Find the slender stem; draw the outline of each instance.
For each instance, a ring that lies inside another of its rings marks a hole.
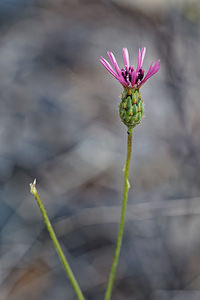
[[[123,237],[125,218],[127,204],[128,192],[130,187],[129,180],[129,171],[131,155],[132,145],[132,129],[129,129],[128,134],[127,153],[126,162],[124,170],[124,185],[123,200],[121,212],[121,216],[118,233],[117,242],[112,265],[110,273],[109,278],[108,284],[105,296],[105,300],[110,300],[115,277],[115,275],[118,263],[120,252]]]
[[[49,219],[47,215],[46,211],[42,203],[36,188],[35,186],[36,182],[36,179],[33,183],[34,184],[30,184],[31,189],[31,193],[32,193],[39,207],[43,218],[47,228],[50,236],[57,251],[59,257],[62,263],[70,281],[79,300],[85,300],[85,299],[79,286],[68,263],[66,258],[62,250],[58,240],[53,229]]]

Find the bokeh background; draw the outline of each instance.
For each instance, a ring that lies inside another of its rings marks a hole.
[[[144,64],[147,69],[152,60],[161,59],[161,70],[143,86],[142,92],[145,102],[145,117],[134,133],[134,140],[130,182],[131,186],[124,239],[113,295],[114,300],[190,300],[200,299],[200,108],[199,89],[200,67],[200,0],[45,0],[0,0],[0,7],[0,233],[0,300],[76,300],[75,296],[47,233],[37,206],[29,191],[29,183],[37,177],[39,192],[60,241],[87,299],[92,300],[103,299],[114,250],[119,220],[122,196],[123,178],[122,170],[125,159],[126,129],[119,119],[118,110],[122,88],[98,62],[100,54],[105,57],[108,49],[116,54],[118,62],[122,65],[121,48],[128,47],[132,63],[136,65],[138,48],[144,46],[148,47]]]

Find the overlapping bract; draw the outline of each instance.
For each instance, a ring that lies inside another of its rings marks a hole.
[[[148,71],[146,75],[144,76],[145,71],[142,67],[146,51],[145,47],[141,48],[143,49],[139,49],[138,54],[138,62],[137,67],[135,70],[134,66],[131,66],[129,60],[129,56],[128,49],[124,47],[122,53],[123,51],[124,68],[120,69],[114,56],[113,53],[108,51],[107,54],[112,66],[110,64],[107,60],[102,57],[101,56],[100,61],[105,68],[126,88],[131,88],[138,89],[152,76],[156,73],[157,73],[160,68],[160,60],[159,60],[154,64],[153,60]]]

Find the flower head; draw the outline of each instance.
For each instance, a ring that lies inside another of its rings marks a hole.
[[[144,46],[141,50],[139,47],[138,56],[138,61],[137,68],[134,68],[134,66],[131,66],[129,60],[129,56],[128,49],[124,47],[122,53],[123,51],[124,68],[120,69],[114,56],[113,53],[108,51],[107,54],[112,66],[110,64],[107,60],[102,57],[101,56],[100,61],[105,68],[122,84],[125,88],[138,89],[152,76],[156,73],[157,73],[160,68],[160,60],[158,60],[154,65],[153,60],[148,71],[146,75],[144,76],[145,71],[144,71],[143,67],[142,67],[146,51],[147,50]]]

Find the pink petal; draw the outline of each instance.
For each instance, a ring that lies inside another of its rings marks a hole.
[[[143,84],[151,77],[156,73],[157,73],[160,68],[160,60],[158,60],[153,67],[153,60],[148,71],[146,75],[142,81],[140,82],[139,87]]]
[[[141,64],[140,69],[142,67],[144,59],[146,52],[146,47],[143,47],[141,53]]]
[[[152,73],[155,74],[160,68],[160,60],[158,60],[154,66],[152,70]]]
[[[140,49],[139,47],[138,54],[138,63],[136,71],[138,72],[141,67],[142,67],[146,51],[146,47],[143,47],[140,51]]]
[[[160,60],[159,60],[154,64],[156,65],[152,66],[153,64],[153,62],[152,62],[148,72],[145,77],[149,77],[147,79],[149,78],[157,72],[160,68]]]
[[[128,87],[129,86],[128,82],[126,82],[122,76],[117,80],[122,84],[122,85]]]
[[[141,52],[139,47],[138,52],[138,62],[136,71],[138,72],[140,66],[141,56]]]
[[[155,62],[152,61],[148,71],[145,77],[148,77],[151,73],[153,67],[153,63]]]
[[[125,67],[129,68],[130,63],[129,62],[129,56],[128,49],[127,48],[123,48],[123,58]]]
[[[134,86],[136,80],[137,74],[135,71],[132,71],[132,75],[131,78],[132,76],[131,81],[131,85]]]
[[[119,78],[119,77],[114,71],[109,63],[101,56],[99,60],[106,69],[117,79]]]
[[[113,54],[113,53],[108,51],[107,54],[116,71],[118,74],[119,76],[121,73],[121,71],[118,65],[114,55]]]

